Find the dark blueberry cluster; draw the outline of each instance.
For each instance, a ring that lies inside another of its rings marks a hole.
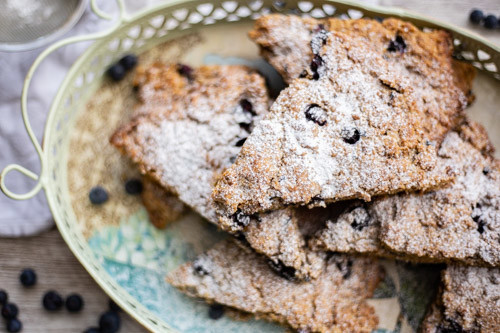
[[[124,78],[126,74],[136,66],[138,61],[137,56],[130,54],[123,57],[116,63],[109,67],[106,73],[110,79],[116,82],[120,81]]]
[[[469,15],[469,19],[473,24],[480,25],[482,24],[486,29],[496,29],[500,27],[500,17],[497,18],[496,16],[491,14],[487,15],[484,14],[482,10],[477,9],[473,9]]]
[[[77,313],[83,310],[84,306],[84,300],[79,294],[75,293],[70,294],[64,299],[57,291],[49,290],[42,296],[42,305],[47,311],[54,312],[61,310],[64,305],[69,313]],[[120,328],[120,318],[118,314],[121,310],[118,305],[111,300],[109,302],[109,309],[99,317],[99,327],[90,327],[83,332],[87,333],[116,333]],[[18,319],[19,309],[15,303],[9,302],[9,298],[8,293],[4,290],[0,290],[0,313],[5,322],[7,332],[20,332],[23,326],[21,321]],[[33,269],[28,268],[21,271],[19,279],[22,285],[26,287],[31,287],[35,285],[37,281],[37,275]]]
[[[341,135],[344,141],[345,142],[349,144],[354,144],[359,141],[359,140],[361,136],[359,130],[355,128],[345,128],[341,131]]]
[[[5,322],[7,332],[20,332],[22,329],[22,325],[21,321],[17,318],[19,313],[19,310],[16,304],[8,301],[9,300],[8,293],[4,290],[0,290],[0,303],[1,309],[0,313]]]

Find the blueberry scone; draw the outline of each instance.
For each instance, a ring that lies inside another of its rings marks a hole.
[[[266,259],[251,251],[246,251],[231,240],[227,240],[218,244],[192,262],[185,264],[168,275],[167,281],[188,295],[205,299],[209,303],[217,303],[251,313],[257,317],[285,324],[299,331],[310,332],[370,332],[377,327],[378,319],[373,308],[364,301],[373,295],[374,290],[383,276],[383,269],[375,260],[367,258],[350,258],[340,255],[334,255],[324,259],[321,276],[309,282],[298,283],[289,280],[285,269],[277,272],[266,263]]]
[[[310,242],[311,247],[331,251],[374,254],[411,260],[432,262],[457,261],[473,265],[500,266],[500,174],[499,163],[491,155],[493,149],[484,130],[479,124],[468,121],[458,127],[457,132],[450,132],[445,139],[439,151],[439,156],[444,158],[457,175],[453,183],[443,188],[426,193],[410,193],[378,198],[372,203],[359,202],[350,207],[336,219],[327,221],[326,225]]]
[[[404,24],[400,35],[382,38],[375,29],[374,38],[321,29],[312,37],[311,45],[314,56],[310,73],[303,78],[294,79],[281,93],[267,114],[250,135],[233,165],[223,174],[214,191],[214,199],[223,218],[223,228],[238,214],[250,215],[291,205],[316,206],[335,201],[360,198],[368,202],[373,196],[404,191],[429,190],[452,180],[451,175],[437,156],[436,149],[449,129],[456,126],[467,103],[467,96],[455,85],[451,60],[451,47],[448,38],[427,38],[427,34]],[[428,52],[430,48],[441,52]]]
[[[500,298],[500,268],[465,267],[452,265],[446,268],[442,275],[442,286],[436,301],[431,307],[421,327],[421,332],[430,333],[455,332],[500,332],[500,307],[498,303]]]
[[[219,176],[234,160],[253,125],[268,109],[269,101],[264,79],[254,71],[244,66],[202,66],[196,69],[183,65],[168,65],[157,64],[140,70],[136,80],[139,98],[144,102],[139,107],[134,118],[115,132],[110,141],[138,165],[141,172],[152,178],[162,187],[176,195],[182,201],[210,221],[216,221],[215,212],[210,198],[213,184]]]
[[[471,91],[471,84],[475,74],[474,68],[469,64],[450,59],[452,48],[451,39],[448,33],[438,30],[422,32],[410,23],[392,18],[385,19],[382,23],[371,19],[345,20],[334,18],[323,19],[305,18],[292,15],[271,14],[263,16],[256,20],[253,30],[249,32],[249,36],[258,44],[261,54],[282,76],[286,82],[291,83],[295,78],[319,75],[316,70],[319,60],[314,49],[319,39],[323,38],[330,31],[340,32],[352,38],[362,38],[370,41],[376,50],[385,54],[390,62],[405,63],[409,72],[414,71],[417,75],[412,78],[420,85],[422,80],[433,80],[432,84],[440,83],[435,89],[447,89],[455,85],[467,96],[468,102],[472,102],[474,97]],[[438,75],[450,73],[450,61],[452,69],[454,83],[446,82],[451,78],[447,77],[440,78]],[[432,75],[438,67],[438,63],[445,65]],[[429,105],[429,108],[436,108],[440,105]],[[451,103],[449,99],[443,103]]]

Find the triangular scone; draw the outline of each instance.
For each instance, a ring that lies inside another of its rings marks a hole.
[[[242,66],[202,66],[196,69],[183,65],[175,65],[167,66],[158,64],[141,71],[136,82],[139,87],[139,97],[144,103],[136,112],[136,116],[127,124],[116,131],[110,141],[139,166],[141,172],[156,180],[161,186],[175,194],[185,203],[210,221],[216,221],[215,211],[211,202],[212,186],[222,171],[232,164],[253,125],[268,109],[269,102],[264,78],[249,68]]]
[[[143,190],[141,194],[142,202],[148,213],[149,219],[154,226],[160,229],[164,228],[170,223],[178,219],[186,212],[187,208],[177,197],[177,196],[167,191],[155,181],[146,176],[142,177]]]
[[[341,32],[350,38],[361,38],[372,41],[375,52],[385,53],[390,61],[404,63],[409,69],[421,74],[415,82],[419,82],[423,80],[437,80],[432,83],[438,89],[448,89],[449,81],[449,76],[439,77],[439,75],[450,73],[450,62],[455,83],[472,103],[473,97],[471,90],[472,81],[475,75],[475,69],[469,64],[451,59],[452,48],[451,37],[447,32],[441,30],[421,31],[411,24],[391,17],[380,22],[370,19],[345,20],[336,18],[318,19],[301,17],[293,15],[269,14],[256,19],[253,30],[249,32],[249,36],[259,45],[261,54],[282,76],[286,82],[291,83],[294,79],[302,76],[313,75],[311,66],[315,55],[312,42],[317,36],[329,31]]]
[[[246,251],[229,239],[220,243],[192,262],[184,265],[169,274],[167,281],[190,296],[200,297],[211,303],[218,303],[254,314],[258,318],[263,318],[286,324],[295,329],[310,332],[370,332],[376,328],[378,320],[373,308],[364,301],[371,296],[383,275],[383,269],[375,260],[367,258],[349,258],[338,254],[323,260],[322,275],[313,281],[299,283],[290,281],[274,272],[262,257],[250,251]]]
[[[373,44],[362,39],[350,39],[339,33],[326,33],[324,43],[316,53],[321,60],[318,69],[319,79],[296,79],[279,96],[264,119],[258,124],[244,145],[235,163],[223,174],[214,191],[214,199],[218,203],[221,215],[235,217],[242,213],[247,215],[292,205],[324,205],[324,203],[355,198],[370,200],[372,196],[407,191],[431,189],[453,178],[442,166],[436,155],[436,146],[450,126],[454,125],[465,104],[465,97],[455,88],[453,105],[442,104],[430,114],[428,109],[442,99],[448,100],[452,87],[448,90],[433,88],[432,81],[414,80],[417,74],[409,71],[404,64],[388,60],[381,54],[373,51]]]
[[[447,262],[456,261],[474,265],[500,266],[500,174],[499,163],[491,157],[492,147],[483,128],[475,122],[466,122],[459,127],[458,132],[450,132],[442,143],[439,153],[454,170],[457,175],[455,182],[443,188],[424,194],[416,193],[402,194],[374,199],[374,203],[360,203],[354,204],[336,219],[328,221],[325,228],[309,241],[312,248],[339,252],[372,254],[416,261],[435,262]]]
[[[500,307],[498,303],[500,298],[500,268],[492,268],[466,267],[453,265],[446,268],[442,274],[442,287],[435,302],[431,307],[421,326],[421,333],[464,332],[500,332]]]

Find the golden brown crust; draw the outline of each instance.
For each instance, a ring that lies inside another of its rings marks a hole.
[[[139,89],[139,96],[143,103],[137,110],[134,118],[115,132],[109,141],[137,164],[142,174],[146,174],[185,203],[210,221],[217,222],[210,197],[213,184],[223,170],[227,168],[238,153],[241,145],[254,124],[268,109],[268,98],[264,79],[254,71],[244,66],[202,66],[196,69],[156,64],[150,67],[139,71],[137,82]]]
[[[183,203],[174,195],[163,188],[155,181],[148,177],[142,177],[143,189],[141,196],[142,201],[148,213],[149,218],[152,224],[159,229],[163,229],[170,223],[180,218],[185,213],[187,209]]]
[[[223,175],[213,193],[222,215],[229,216],[239,211],[248,214],[281,208],[288,205],[322,204],[335,201],[358,198],[369,201],[371,196],[396,193],[402,191],[428,190],[450,180],[445,171],[440,169],[434,146],[440,143],[444,135],[460,121],[467,98],[454,83],[448,39],[445,32],[425,33],[399,21],[387,20],[384,26],[370,21],[370,26],[375,30],[373,39],[325,30],[313,33],[311,45],[316,58],[315,73],[309,73],[308,78],[296,79],[280,95],[265,118],[256,128],[243,147],[235,163]],[[387,50],[395,30],[406,38],[404,52]]]
[[[185,264],[168,275],[167,281],[191,296],[203,298],[210,303],[215,302],[254,314],[258,318],[270,319],[288,325],[297,330],[301,329],[312,332],[370,332],[377,327],[378,319],[372,307],[366,303],[365,299],[371,297],[374,290],[383,276],[383,269],[377,262],[367,258],[351,258],[337,255],[324,260],[321,277],[312,281],[299,283],[290,281],[278,275],[268,266],[263,258],[252,252],[246,251],[229,240],[220,243],[193,262]]]

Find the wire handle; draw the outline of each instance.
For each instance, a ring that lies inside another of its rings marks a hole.
[[[41,169],[40,170],[40,176],[18,164],[11,164],[4,168],[0,175],[0,188],[6,196],[16,200],[25,200],[34,197],[45,185],[46,174],[45,161],[46,157],[32,129],[27,112],[27,96],[31,81],[34,73],[44,59],[54,51],[64,46],[75,43],[103,38],[114,32],[122,23],[128,21],[125,11],[123,0],[116,0],[119,10],[119,15],[114,25],[108,29],[104,31],[86,35],[70,37],[66,39],[58,41],[43,51],[36,59],[29,70],[24,81],[21,99],[21,109],[24,126],[40,160]],[[5,179],[8,173],[13,170],[17,171],[30,178],[38,182],[29,192],[22,194],[15,193],[9,190],[5,183]],[[98,7],[95,0],[91,0],[91,10],[99,17],[106,20],[111,20],[113,17],[102,11]]]

